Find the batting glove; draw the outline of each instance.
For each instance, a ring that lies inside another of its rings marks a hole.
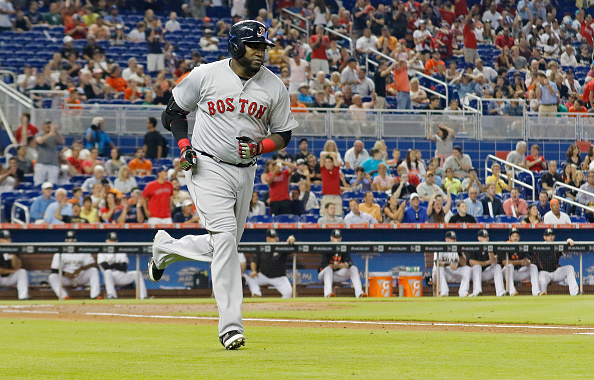
[[[245,136],[237,137],[238,142],[238,150],[240,158],[245,159],[251,159],[261,154],[262,154],[263,147],[261,142],[257,142],[250,138]]]
[[[182,169],[182,170],[186,171],[191,169],[197,165],[197,152],[191,147],[183,147],[185,148],[181,150],[181,154],[180,165]]]

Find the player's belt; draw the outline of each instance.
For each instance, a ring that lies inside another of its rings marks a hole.
[[[216,161],[217,162],[219,162],[237,167],[243,168],[246,167],[250,167],[256,164],[257,160],[253,160],[252,162],[248,163],[231,163],[220,160],[212,155],[202,151],[198,151],[201,155],[206,156]]]

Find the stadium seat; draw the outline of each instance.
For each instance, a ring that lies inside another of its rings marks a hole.
[[[495,222],[498,223],[516,223],[518,222],[518,218],[514,217],[515,216],[502,215],[498,215],[497,217],[496,215]]]
[[[279,214],[281,215],[276,215],[272,218],[274,218],[274,222],[279,223],[299,223],[301,218],[297,215],[289,214]]]
[[[495,221],[493,218],[487,215],[481,215],[483,216],[479,216],[475,217],[477,223],[494,223]]]
[[[318,218],[319,220],[319,215],[311,215],[305,214],[307,215],[302,215],[301,218],[300,217],[302,223],[317,223]]]
[[[588,222],[586,218],[587,217],[581,216],[577,216],[573,215],[569,217],[572,223],[586,223]]]
[[[272,217],[268,215],[256,215],[258,216],[253,216],[249,218],[248,217],[248,222],[251,223],[273,223],[274,221]]]
[[[269,185],[264,183],[260,183],[258,184],[254,184],[254,191],[260,192],[261,191],[269,192]]]
[[[319,216],[320,214],[320,208],[312,208],[307,211],[309,215],[314,215]]]

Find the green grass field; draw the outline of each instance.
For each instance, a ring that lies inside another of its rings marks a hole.
[[[594,335],[537,335],[506,333],[410,331],[385,331],[381,329],[326,328],[308,327],[258,327],[246,325],[247,346],[237,351],[225,351],[217,340],[217,330],[215,325],[185,325],[160,323],[127,323],[47,321],[39,319],[18,320],[8,313],[0,313],[0,329],[3,339],[0,349],[0,378],[61,379],[201,379],[258,378],[274,379],[301,378],[305,379],[468,378],[528,379],[593,378],[594,374],[593,347]],[[534,297],[460,299],[454,298],[444,299],[426,298],[410,300],[298,299],[288,302],[303,301],[333,308],[324,310],[264,311],[244,311],[245,318],[303,318],[339,320],[395,320],[554,324],[594,326],[594,296],[550,296]],[[213,303],[213,300],[149,300],[149,304]],[[138,304],[135,300],[104,301],[83,301],[87,304]],[[284,302],[278,299],[264,299],[256,302]],[[22,304],[47,304],[52,302],[32,301]],[[0,306],[16,304],[4,301]],[[78,305],[82,301],[67,301]]]

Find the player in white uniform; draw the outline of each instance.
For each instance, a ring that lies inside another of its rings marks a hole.
[[[140,299],[147,299],[147,292],[145,283],[141,273],[137,271],[127,271],[129,261],[128,256],[124,253],[99,253],[97,257],[97,261],[104,278],[104,282],[108,299],[113,299],[118,298],[115,286],[124,286],[135,282],[138,289]],[[116,232],[109,232],[105,241],[108,243],[118,241],[118,237]]]
[[[278,77],[262,65],[267,47],[274,44],[267,39],[267,28],[260,22],[247,20],[237,23],[231,28],[228,48],[233,58],[198,66],[177,85],[162,117],[163,126],[172,132],[181,152],[180,166],[185,170],[189,192],[208,233],[200,236],[190,235],[175,240],[164,231],[158,231],[154,240],[153,257],[149,262],[149,278],[157,282],[168,265],[176,261],[193,260],[211,262],[213,289],[219,312],[219,339],[226,349],[236,349],[245,344],[241,315],[242,295],[242,281],[237,245],[240,241],[249,209],[255,174],[256,156],[281,149],[286,146],[297,123],[291,113],[289,97],[285,87]],[[191,145],[188,139],[187,114],[197,109]]]
[[[467,261],[465,255],[460,255],[456,252],[440,252],[435,254],[438,262],[439,274],[439,296],[446,297],[449,295],[449,290],[448,283],[460,283],[459,291],[458,293],[460,297],[467,297],[469,292],[469,285],[472,272],[470,266],[467,265]],[[448,242],[456,242],[457,238],[454,231],[447,231],[445,241]],[[437,272],[435,263],[434,262],[433,271],[433,280],[436,281],[438,280]]]
[[[539,276],[539,284],[541,292],[539,295],[543,295],[547,294],[547,290],[548,284],[552,281],[557,282],[564,281],[569,288],[570,295],[574,296],[579,293],[579,287],[576,280],[575,271],[574,267],[571,265],[559,266],[559,259],[562,254],[561,252],[553,252],[547,254],[543,253],[539,253],[534,257],[540,269]],[[549,228],[544,232],[544,241],[551,242],[555,241],[555,233],[553,229]],[[575,244],[571,238],[567,239],[567,243],[572,246]]]
[[[531,263],[530,259],[526,253],[518,253],[509,258],[509,262],[505,263],[505,258],[502,258],[503,276],[506,280],[509,272],[510,281],[509,282],[509,295],[514,296],[518,294],[514,283],[516,281],[522,281],[530,279],[533,296],[538,296],[540,292],[538,268],[535,264]],[[509,242],[520,242],[520,237],[519,230],[514,227],[509,231]]]
[[[91,254],[78,254],[60,253],[54,254],[51,265],[52,272],[49,276],[48,281],[56,296],[60,297],[60,281],[59,277],[60,257],[61,255],[61,265],[63,273],[62,280],[62,284],[67,286],[90,285],[90,297],[94,299],[103,299],[100,295],[100,282],[99,271],[95,265],[95,261]],[[65,242],[76,242],[76,235],[74,231],[67,231]],[[62,288],[61,295],[63,299],[70,299],[68,293]]]
[[[28,288],[29,284],[27,271],[22,268],[22,264],[19,258],[13,254],[3,253],[5,254],[0,253],[0,287],[16,286],[19,300],[25,300],[29,299]],[[12,241],[10,231],[6,230],[2,230],[0,233],[0,244],[10,244]]]

